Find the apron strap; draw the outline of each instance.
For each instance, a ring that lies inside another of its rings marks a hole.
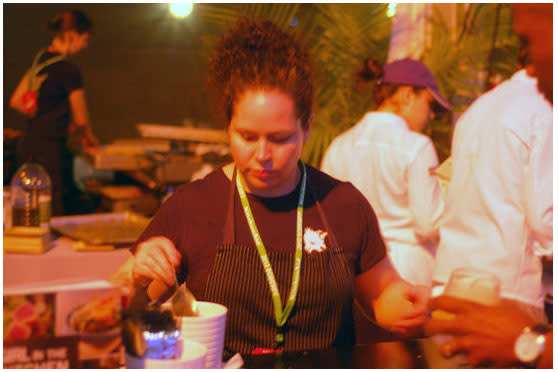
[[[235,166],[229,190],[229,198],[223,230],[223,239],[210,271],[203,298],[207,301],[222,303],[230,308],[230,320],[227,324],[225,353],[239,352],[250,353],[254,351],[247,338],[236,331],[234,337],[230,333],[235,329],[249,330],[248,334],[258,334],[270,344],[263,346],[271,348],[277,346],[277,329],[262,320],[261,314],[253,320],[252,308],[245,308],[246,302],[240,303],[242,296],[258,293],[266,286],[265,277],[261,277],[261,260],[253,246],[236,245],[235,217],[237,188],[235,180],[237,170]],[[281,331],[285,332],[286,348],[300,347],[321,348],[332,342],[343,342],[354,339],[351,322],[351,330],[338,331],[338,324],[328,319],[328,325],[321,330],[322,339],[309,342],[306,335],[299,335],[296,330],[290,337],[288,328]],[[351,271],[344,256],[337,254],[332,256],[328,255],[316,262],[317,256],[306,263],[307,267],[319,267],[330,265],[334,277],[338,278],[333,286],[337,294],[342,288],[352,288]],[[322,226],[326,229],[331,252],[342,252],[330,228],[323,209],[311,187],[307,178],[307,187],[312,191],[308,197],[316,203]],[[278,269],[285,278],[285,266],[292,266],[292,255],[282,253],[275,257]],[[345,305],[336,302],[336,309],[329,315],[336,319],[343,319],[342,327],[350,326],[344,312]],[[257,296],[251,300],[251,305],[261,309],[268,300],[266,296]],[[330,293],[319,290],[308,295],[307,291],[303,303],[308,304],[312,296],[327,297]],[[306,271],[301,280],[313,280],[316,270]],[[297,327],[301,327],[302,318],[297,318]],[[231,288],[235,288],[241,297],[235,295]],[[256,323],[262,325],[262,329],[255,329]],[[268,315],[273,319],[273,308]],[[309,310],[307,305],[304,309],[305,315]],[[242,271],[242,277],[238,276]]]
[[[234,202],[235,204],[236,182],[235,182],[237,170],[236,166],[234,166],[232,178],[231,183],[229,190],[229,199],[227,208],[224,228],[223,233],[223,244],[233,244],[236,242],[234,218],[234,213],[235,209]]]
[[[226,214],[222,244],[236,244],[235,217],[235,205],[236,183],[235,181],[237,169],[234,165],[231,183],[229,190],[229,198]],[[307,182],[307,188],[310,192],[310,196],[316,204],[320,218],[327,232],[328,232],[327,237],[329,240],[330,245],[334,251],[339,252],[341,249],[329,225],[321,204],[316,196],[316,194],[311,186],[309,176]]]

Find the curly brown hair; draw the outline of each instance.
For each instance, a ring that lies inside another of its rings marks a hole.
[[[308,127],[312,111],[314,82],[309,54],[301,41],[293,35],[282,30],[272,22],[263,20],[255,21],[243,17],[239,19],[236,25],[222,37],[209,61],[209,75],[208,82],[217,111],[223,118],[227,128],[232,118],[235,104],[242,95],[249,89],[257,89],[261,88],[269,90],[279,89],[293,98],[297,112],[304,129]]]

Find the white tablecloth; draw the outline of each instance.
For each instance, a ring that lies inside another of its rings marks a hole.
[[[52,248],[42,254],[21,254],[3,253],[3,281],[4,288],[29,284],[46,281],[65,279],[72,280],[82,280],[103,279],[108,280],[113,273],[132,255],[127,248],[120,248],[110,251],[77,252],[72,249],[72,240],[63,237],[55,240]]]

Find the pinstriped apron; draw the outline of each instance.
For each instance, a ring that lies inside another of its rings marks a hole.
[[[235,201],[236,185],[233,174],[224,229],[223,241],[218,247],[205,290],[203,300],[220,303],[228,307],[225,342],[225,354],[231,355],[237,352],[248,354],[259,348],[276,349],[275,340],[277,329],[270,289],[256,247],[236,244],[235,233]],[[354,328],[352,316],[352,308],[354,273],[350,270],[343,253],[332,234],[320,204],[314,196],[308,183],[311,197],[316,204],[321,222],[328,232],[327,239],[327,249],[321,252],[303,252],[299,290],[293,310],[283,330],[285,337],[283,350],[288,351],[324,348],[334,344],[354,344]],[[286,302],[291,283],[294,255],[294,248],[292,253],[267,251],[277,282],[282,302]]]

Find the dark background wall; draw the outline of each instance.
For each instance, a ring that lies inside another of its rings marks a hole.
[[[135,125],[141,122],[180,125],[188,118],[198,125],[218,127],[211,116],[205,91],[206,65],[202,50],[201,35],[205,33],[204,26],[196,18],[196,9],[188,18],[178,19],[171,16],[167,4],[112,4],[108,3],[82,4],[3,4],[3,55],[4,59],[3,114],[3,125],[8,128],[25,129],[25,118],[8,107],[9,98],[25,71],[30,67],[33,58],[39,49],[48,46],[53,36],[46,28],[47,20],[66,8],[75,7],[88,13],[94,22],[94,31],[88,49],[70,58],[80,66],[84,79],[86,96],[93,128],[102,143],[109,143],[116,138],[139,137]]]

